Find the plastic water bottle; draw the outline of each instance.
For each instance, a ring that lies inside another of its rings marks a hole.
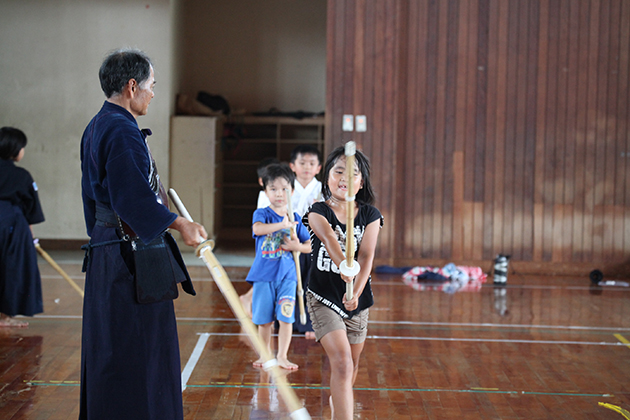
[[[494,261],[494,272],[493,276],[495,285],[504,285],[507,283],[508,271],[508,267],[510,256],[502,254],[498,254]]]

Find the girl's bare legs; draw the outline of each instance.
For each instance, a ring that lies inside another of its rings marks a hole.
[[[292,336],[292,324],[287,323],[282,321],[278,321],[279,323],[278,344],[278,348],[277,359],[279,366],[285,369],[292,370],[298,369],[298,365],[293,363],[288,360],[288,350],[291,342]]]
[[[273,322],[269,322],[271,323],[260,325],[258,326],[258,330],[261,337],[264,343],[267,347],[271,354],[270,341],[271,343],[271,337]],[[259,359],[253,362],[253,367],[262,367],[265,361],[262,356]]]
[[[363,343],[354,344],[350,344],[354,366],[353,367],[353,374],[352,385],[354,386],[358,372],[360,356],[364,347],[365,342],[361,342]]]
[[[331,411],[333,420],[352,420],[354,406],[353,391],[352,387],[356,376],[358,365],[358,360],[363,347],[363,343],[356,345],[350,345],[345,330],[334,330],[323,337],[320,341],[325,350],[330,362],[331,368],[330,390],[331,394]]]

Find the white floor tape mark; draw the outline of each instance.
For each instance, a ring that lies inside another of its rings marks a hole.
[[[597,342],[579,341],[531,340],[507,339],[475,338],[458,338],[444,337],[390,336],[369,335],[365,338],[380,340],[400,340],[423,341],[437,341],[460,342],[480,342],[503,343],[526,344],[583,345],[594,346],[624,346],[625,344],[621,342],[607,342],[601,341]],[[237,333],[216,332],[212,333],[204,333],[212,336],[247,336],[243,333]],[[298,337],[303,336],[297,334],[293,337]],[[273,333],[273,336],[278,335]]]
[[[202,353],[208,339],[210,335],[209,333],[201,333],[197,343],[183,371],[181,380],[182,384],[182,392],[186,389],[187,383]]]
[[[451,327],[474,327],[497,328],[516,328],[539,329],[556,329],[594,331],[614,331],[629,332],[630,328],[599,326],[544,325],[532,324],[505,324],[483,323],[468,323],[446,322],[428,322],[406,321],[391,321],[370,320],[369,324],[382,325],[397,325]],[[178,317],[176,321],[201,322],[238,322],[236,318],[204,317]],[[54,319],[81,319],[82,315],[48,315],[38,314],[33,318]]]

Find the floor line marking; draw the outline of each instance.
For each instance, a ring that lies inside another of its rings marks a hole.
[[[181,375],[182,392],[186,389],[188,381],[196,365],[199,360],[208,339],[210,335],[209,333],[199,333],[199,338],[195,347]]]
[[[436,337],[412,337],[390,336],[368,336],[368,338],[390,340],[405,340],[428,341],[439,341],[462,342],[484,342],[507,343],[539,344],[556,344],[579,345],[597,345],[608,346],[606,345],[616,346],[622,344],[615,342],[595,342],[573,341],[538,340],[499,339],[469,338],[458,338]]]
[[[601,330],[624,331],[630,331],[630,328],[608,327],[573,326],[559,326],[536,324],[505,324],[483,323],[465,323],[443,322],[431,322],[409,321],[386,321],[370,320],[369,323],[386,325],[390,324],[401,325],[435,326],[455,326],[478,327],[510,328],[525,328],[548,329],[591,330],[601,331]]]
[[[402,325],[425,326],[446,326],[500,328],[515,328],[538,329],[560,329],[573,330],[596,331],[617,331],[630,332],[630,328],[611,327],[571,326],[560,326],[536,324],[505,324],[483,323],[466,323],[444,322],[397,321],[388,321],[370,320],[368,324],[383,325]],[[177,321],[202,322],[238,322],[237,318],[205,317],[177,317]],[[81,319],[82,315],[48,315],[38,314],[33,318],[50,319]]]
[[[616,342],[597,342],[575,341],[532,340],[500,339],[464,338],[432,337],[415,337],[393,336],[385,336],[369,335],[365,338],[380,340],[401,340],[424,341],[437,341],[460,342],[483,342],[504,343],[527,344],[543,344],[566,345],[588,345],[611,346],[622,346],[627,344]],[[243,333],[217,332],[207,333],[211,336],[247,336],[247,334]],[[302,337],[302,334],[296,334],[292,337]],[[277,334],[273,334],[273,336],[277,336]]]
[[[481,388],[459,389],[437,388],[385,388],[363,387],[355,387],[354,391],[361,391],[380,392],[384,391],[401,392],[442,392],[465,393],[482,393],[501,394],[524,395],[546,395],[576,397],[605,397],[603,398],[615,397],[613,393],[584,393],[568,391],[564,392],[524,391],[519,391],[501,390],[497,388]],[[277,384],[264,383],[213,382],[209,384],[188,384],[188,388],[254,388],[277,389]],[[77,381],[51,381],[47,382],[41,381],[24,381],[33,386],[81,386]],[[327,390],[331,387],[318,384],[288,383],[293,389]]]
[[[355,387],[353,391],[367,391],[380,392],[384,391],[403,392],[442,392],[465,393],[511,394],[514,395],[533,395],[583,397],[614,397],[614,394],[606,393],[595,393],[559,392],[525,391],[515,391],[487,389],[480,389],[476,388],[468,389],[425,388],[382,388],[360,387]],[[192,388],[226,388],[230,387],[243,388],[265,388],[274,389],[278,386],[271,384],[232,384],[213,383],[209,384],[200,384],[198,385],[192,384],[188,386]],[[328,390],[329,386],[302,384],[297,384],[291,383],[290,386],[295,389],[305,389]]]
[[[625,338],[625,337],[620,334],[614,334],[614,335],[619,341],[625,345],[630,348],[630,341]]]
[[[537,324],[505,324],[483,323],[465,323],[443,322],[400,321],[389,321],[369,320],[369,324],[382,325],[403,325],[426,326],[443,326],[478,327],[507,328],[547,329],[558,329],[594,331],[600,331],[604,330],[615,331],[626,331],[630,332],[630,328],[610,327],[606,327],[600,326],[596,327],[586,326],[560,326]],[[206,318],[184,317],[178,317],[177,321],[210,321],[239,322],[234,318]]]
[[[613,335],[621,342],[597,342],[575,341],[536,340],[493,339],[463,338],[431,337],[415,337],[393,336],[385,336],[371,335],[367,337],[382,340],[386,339],[397,340],[432,341],[467,342],[485,342],[508,343],[537,344],[554,344],[577,345],[623,346],[624,345],[630,347],[630,342],[618,333]],[[56,318],[67,319],[80,319],[82,316],[64,315],[59,315],[55,316],[47,315],[36,315],[35,318],[39,318],[52,319]],[[217,336],[247,336],[243,333],[224,333],[215,332],[211,333],[197,333],[200,334],[205,334]],[[229,318],[200,318],[207,321],[237,322],[237,320]],[[199,318],[178,318],[178,320],[196,320]],[[445,325],[445,323],[436,323],[432,325]],[[612,329],[625,331],[628,329]],[[298,334],[294,337],[301,337],[302,335]],[[589,326],[584,328],[592,329]]]

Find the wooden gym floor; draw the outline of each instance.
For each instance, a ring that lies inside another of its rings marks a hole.
[[[623,415],[598,403],[608,403],[630,411],[630,288],[612,287],[591,290],[587,279],[511,275],[504,290],[485,285],[479,292],[462,292],[451,295],[438,291],[415,291],[402,283],[400,275],[373,275],[373,285],[376,303],[371,312],[369,331],[355,389],[356,419],[624,419]],[[198,293],[196,298],[184,294],[176,301],[183,374],[187,386],[183,393],[185,419],[288,419],[288,412],[265,372],[250,365],[256,356],[240,333],[240,328],[204,265],[190,266]],[[4,329],[0,331],[0,419],[76,419],[78,415],[80,365],[81,298],[58,273],[41,260],[45,313],[30,320],[28,329]],[[290,359],[301,367],[286,376],[314,419],[329,419],[329,365],[319,343],[295,335],[290,350]],[[80,256],[64,259],[58,256],[61,267],[81,286]],[[247,268],[225,267],[239,293],[249,287],[243,281]]]

